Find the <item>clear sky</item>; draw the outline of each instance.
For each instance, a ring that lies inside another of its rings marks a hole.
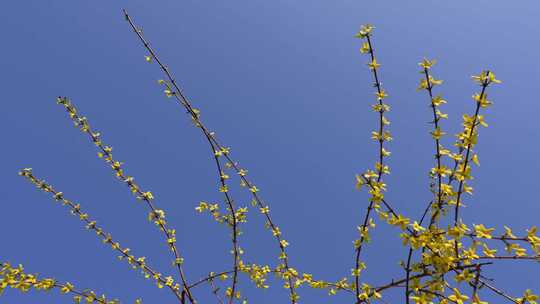
[[[463,219],[468,223],[483,223],[501,233],[505,223],[521,234],[532,225],[539,225],[538,177],[540,148],[538,120],[540,108],[536,90],[540,81],[540,4],[536,1],[286,1],[282,0],[192,1],[30,1],[3,1],[0,11],[0,73],[1,93],[0,128],[4,137],[0,151],[0,195],[2,202],[0,229],[0,260],[23,264],[28,270],[130,302],[141,296],[145,303],[174,303],[169,291],[159,290],[132,269],[63,208],[16,174],[26,166],[78,203],[122,244],[165,273],[173,274],[168,253],[155,226],[147,221],[147,211],[96,156],[96,148],[75,128],[55,99],[58,95],[69,96],[125,164],[125,170],[156,196],[156,204],[167,211],[169,222],[177,231],[178,247],[183,251],[188,279],[194,281],[209,272],[231,269],[229,231],[205,215],[197,215],[194,208],[200,200],[221,201],[214,165],[207,144],[181,108],[165,97],[156,81],[162,77],[156,65],[144,62],[146,53],[123,18],[121,9],[126,7],[169,67],[208,125],[231,150],[233,157],[248,169],[290,246],[289,253],[293,267],[331,281],[349,275],[354,262],[352,243],[367,204],[367,195],[354,189],[354,175],[372,167],[378,151],[369,134],[377,127],[377,116],[369,109],[374,100],[371,76],[359,51],[360,41],[352,37],[363,23],[375,24],[374,47],[380,61],[382,82],[389,95],[391,130],[395,139],[389,146],[392,172],[387,178],[389,201],[405,215],[417,218],[430,198],[428,172],[434,164],[427,94],[416,90],[420,76],[418,63],[424,56],[439,60],[432,73],[446,82],[435,90],[449,101],[444,107],[450,119],[441,126],[451,135],[460,130],[461,114],[475,110],[471,95],[479,89],[469,77],[489,67],[504,83],[489,90],[494,105],[485,113],[489,128],[480,130],[478,150],[481,166],[473,169],[475,196],[466,198]],[[406,250],[396,236],[399,231],[380,222],[364,255],[369,268],[364,278],[375,286],[403,276],[397,261],[406,258]],[[275,265],[279,252],[258,211],[251,208],[240,241],[246,261]],[[486,274],[496,280],[496,285],[517,296],[529,287],[540,293],[540,264],[518,260],[490,267]],[[70,303],[71,298],[58,294],[29,293],[7,290],[0,303]],[[288,295],[276,281],[268,291],[253,290],[246,276],[240,278],[251,303],[287,303]],[[325,292],[300,289],[301,303],[352,303],[352,296],[344,293],[329,299]],[[214,303],[207,286],[194,291],[201,303]],[[248,205],[250,199],[246,192],[233,192],[237,205]],[[450,147],[454,136],[446,136],[446,145]]]

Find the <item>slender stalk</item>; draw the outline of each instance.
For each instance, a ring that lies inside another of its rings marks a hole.
[[[164,211],[157,209],[153,201],[153,196],[150,192],[144,191],[135,183],[133,177],[126,174],[121,166],[121,163],[113,158],[111,147],[106,145],[101,141],[99,133],[93,131],[86,118],[78,114],[76,109],[67,98],[59,97],[57,102],[64,106],[70,117],[83,133],[87,134],[91,140],[100,150],[101,156],[106,162],[111,164],[111,167],[117,178],[126,184],[137,197],[146,203],[147,207],[151,210],[150,214],[156,219],[155,222],[163,233],[165,239],[175,258],[175,262],[183,285],[190,300],[193,304],[194,300],[187,288],[187,280],[182,265],[180,251],[177,249],[175,237],[173,230],[167,228],[164,218]]]
[[[468,142],[465,151],[466,151],[464,160],[463,161],[463,168],[461,174],[463,175],[467,170],[469,162],[470,154],[472,148],[473,142],[472,137],[474,133],[477,123],[479,112],[481,107],[481,103],[477,101],[475,112],[468,136]],[[459,213],[461,201],[461,196],[463,192],[463,188],[465,179],[466,178],[462,177],[459,183],[456,202],[454,213],[454,227],[458,226],[459,217]],[[489,84],[489,80],[484,80],[482,84],[482,89],[480,95],[480,101],[484,97],[486,89]],[[456,258],[459,258],[458,245],[457,240],[455,243],[455,252]],[[490,71],[486,71],[486,77],[489,77]]]
[[[154,270],[148,265],[144,258],[135,258],[133,255],[129,254],[129,249],[121,247],[119,243],[114,241],[109,233],[104,232],[102,228],[97,225],[96,221],[92,220],[88,215],[81,210],[80,204],[77,204],[65,198],[63,192],[59,192],[51,185],[42,180],[38,179],[29,169],[26,169],[21,171],[20,175],[26,178],[40,189],[51,194],[54,199],[69,207],[72,214],[79,217],[82,222],[86,224],[86,228],[95,232],[100,237],[101,237],[104,243],[111,245],[111,248],[120,254],[120,257],[125,258],[128,263],[137,265],[144,273],[155,278],[158,283],[169,288],[180,301],[181,296],[177,289],[170,283],[162,277],[160,273]]]
[[[409,249],[407,258],[406,269],[405,268],[406,272],[405,285],[406,283],[405,290],[405,298],[406,304],[410,304],[409,296],[410,292],[409,287],[410,289],[410,275],[412,270],[411,270],[410,266],[412,259],[413,250],[412,246],[409,246]],[[422,225],[423,222],[433,202],[434,201],[430,201],[423,213],[420,220],[419,224]]]
[[[385,109],[383,101],[384,95],[377,70],[377,66],[371,66],[371,69],[374,80],[374,85],[377,91],[379,110],[378,143],[379,144],[378,151],[377,180],[376,178],[377,183],[381,182],[384,168],[384,143],[385,139],[383,135],[385,131],[384,130],[385,120],[384,115]],[[374,200],[371,200],[366,211],[361,228],[361,236],[355,252],[355,271],[358,271],[361,265],[360,258],[363,246],[365,240],[364,231],[366,231],[374,204]],[[365,37],[368,45],[368,52],[372,63],[376,62],[374,51],[371,39],[371,34],[368,32]],[[355,288],[356,304],[361,302],[359,298],[360,294],[360,273],[356,273],[355,278]]]
[[[215,137],[214,133],[208,130],[201,120],[199,113],[191,104],[178,85],[169,69],[160,59],[155,51],[144,37],[141,30],[136,26],[126,10],[123,10],[126,20],[152,58],[159,66],[165,75],[171,86],[171,95],[185,108],[197,127],[201,129],[202,133],[211,144],[212,151],[215,155],[216,150],[221,152],[235,171],[239,174],[241,179],[249,188],[254,199],[260,208],[266,207],[260,198],[256,193],[256,189],[253,183],[249,181],[246,177],[243,169],[239,167],[237,162],[232,159],[228,152],[228,149],[219,143]],[[285,268],[289,270],[289,263],[285,248],[282,241],[281,234],[273,233],[278,242]],[[292,280],[289,276],[288,283],[292,304],[296,303],[296,297],[295,288]],[[266,211],[265,216],[269,225],[273,232],[278,231],[277,227],[272,220]],[[235,264],[238,254],[236,252],[235,257]],[[238,251],[237,246],[233,250]],[[231,213],[234,215],[234,208]],[[233,231],[233,238],[235,237]]]
[[[442,167],[441,162],[441,156],[440,149],[441,145],[440,143],[440,139],[435,137],[436,154],[435,154],[437,165],[438,172],[437,173],[437,187],[436,210],[432,216],[430,222],[430,226],[432,226],[438,215],[442,206],[442,175],[440,171]],[[437,107],[434,102],[433,87],[431,79],[428,68],[424,66],[424,74],[427,85],[426,89],[428,92],[430,100],[430,107],[432,108],[433,116],[434,127],[435,131],[439,129],[439,119],[437,112]]]

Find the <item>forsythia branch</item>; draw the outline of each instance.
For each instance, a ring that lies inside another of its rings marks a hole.
[[[538,297],[528,289],[519,297],[514,297],[493,284],[484,273],[501,260],[540,262],[540,240],[537,227],[533,226],[526,230],[526,234],[516,236],[510,227],[504,226],[504,234],[495,233],[495,229],[479,224],[466,225],[459,216],[465,193],[472,194],[474,188],[468,183],[472,178],[472,164],[480,165],[475,149],[477,144],[479,126],[488,127],[481,110],[492,104],[487,98],[487,88],[500,82],[492,71],[484,71],[471,78],[481,86],[480,92],[473,95],[476,106],[473,116],[463,115],[463,129],[457,136],[455,153],[443,146],[444,134],[440,121],[449,117],[440,108],[447,101],[434,93],[434,87],[442,84],[442,80],[435,79],[431,72],[435,60],[423,59],[420,63],[422,76],[418,89],[427,91],[433,119],[433,129],[429,132],[435,144],[435,166],[429,171],[431,198],[419,220],[404,216],[385,196],[387,189],[383,176],[391,173],[387,159],[391,154],[387,146],[392,137],[388,129],[390,122],[385,114],[391,110],[385,101],[388,96],[380,80],[380,61],[376,58],[373,46],[373,25],[363,25],[355,36],[362,39],[360,52],[369,56],[367,65],[373,77],[376,101],[371,107],[378,115],[378,128],[370,134],[378,144],[375,166],[356,176],[356,188],[365,187],[369,193],[369,200],[361,224],[357,227],[359,235],[354,242],[354,267],[348,276],[335,281],[316,279],[311,273],[299,271],[293,267],[287,252],[288,242],[270,215],[270,208],[261,198],[258,187],[247,177],[247,170],[231,157],[230,148],[220,143],[215,135],[201,119],[201,115],[182,91],[169,68],[163,62],[125,9],[124,16],[146,51],[145,62],[157,64],[165,78],[157,81],[166,97],[176,100],[183,108],[209,145],[218,178],[218,190],[224,198],[223,206],[217,203],[201,201],[195,209],[198,213],[208,212],[214,220],[230,229],[233,261],[232,269],[211,273],[190,284],[183,269],[183,259],[176,245],[176,231],[168,226],[164,211],[156,207],[153,193],[142,189],[124,170],[123,163],[112,157],[112,147],[103,143],[100,133],[92,129],[86,117],[82,116],[66,97],[58,97],[57,102],[64,107],[73,123],[87,136],[99,150],[98,154],[112,170],[115,176],[130,189],[137,199],[143,201],[149,210],[148,219],[158,226],[174,256],[173,266],[178,270],[179,284],[170,276],[165,277],[149,266],[144,257],[136,257],[118,243],[81,209],[80,205],[66,198],[50,184],[37,178],[29,167],[20,171],[20,175],[64,205],[85,224],[87,229],[93,231],[135,269],[140,270],[147,279],[153,278],[158,288],[167,287],[181,304],[197,304],[191,289],[204,285],[209,286],[219,304],[238,302],[247,303],[247,298],[242,296],[240,290],[240,275],[245,275],[258,288],[269,289],[268,278],[271,274],[283,282],[291,304],[299,303],[298,291],[302,286],[326,290],[330,296],[343,292],[353,295],[355,304],[384,302],[383,297],[389,290],[404,288],[405,303],[430,304],[436,302],[440,304],[487,304],[482,294],[485,289],[510,302],[518,304],[536,304]],[[375,213],[382,222],[398,229],[407,258],[399,263],[405,273],[404,277],[374,285],[360,280],[367,265],[360,257],[370,239],[370,231],[377,225]],[[245,262],[242,257],[245,251],[240,246],[241,224],[246,222],[248,207],[237,206],[230,190],[232,186],[229,174],[238,176],[240,186],[248,191],[253,205],[265,220],[265,228],[271,232],[279,249],[278,265],[274,266]],[[8,263],[0,263],[0,295],[7,287],[27,291],[32,289],[48,291],[57,287],[62,293],[73,293],[75,303],[117,304],[119,300],[107,300],[104,295],[99,296],[91,290],[76,290],[70,282],[60,283],[51,278],[39,279],[37,275],[25,273],[22,266],[14,268]],[[443,217],[449,217],[451,205],[455,214],[447,227],[442,226]],[[222,296],[217,280],[224,282],[231,279]],[[507,254],[499,254],[498,250],[504,250]],[[428,217],[429,223],[423,224]]]

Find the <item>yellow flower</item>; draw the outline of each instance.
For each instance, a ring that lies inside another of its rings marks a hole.
[[[375,58],[373,58],[373,60],[369,63],[367,64],[370,69],[371,70],[375,70],[379,67],[382,66],[378,63],[377,62]]]
[[[464,302],[465,301],[469,299],[469,297],[465,295],[461,294],[457,288],[453,288],[454,294],[451,295],[447,298],[450,300],[456,303],[457,304],[463,304]]]
[[[440,127],[437,127],[435,131],[431,132],[432,137],[434,138],[432,139],[438,140],[444,135],[447,133],[441,131]]]
[[[388,95],[385,91],[381,89],[381,91],[376,93],[376,95],[379,101],[380,100],[381,100],[387,97]]]
[[[414,221],[414,222],[412,226],[414,231],[419,232],[425,230],[425,228],[420,225],[417,221]]]
[[[143,199],[148,200],[153,200],[154,198],[153,194],[149,191],[142,193],[142,195]]]
[[[534,295],[530,289],[527,289],[524,294],[522,298],[517,299],[519,302],[524,303],[529,302],[527,303],[533,304],[537,304],[537,301],[536,301],[539,297],[538,295]]]
[[[365,183],[364,178],[361,176],[357,174],[356,177],[356,188],[360,190],[361,188]]]
[[[67,293],[71,292],[74,288],[74,287],[71,283],[67,282],[66,282],[64,286],[61,288],[61,292],[63,293]]]
[[[374,28],[372,25],[368,24],[364,25],[362,25],[360,31],[354,36],[357,38],[365,38],[369,36]]]
[[[492,228],[487,228],[482,224],[478,225],[473,225],[475,230],[476,234],[477,237],[482,238],[490,239],[492,238],[491,233],[496,229]]]
[[[396,226],[401,226],[399,227],[403,230],[405,230],[410,221],[410,219],[402,216],[400,213],[397,217],[393,215],[387,220],[388,224]]]
[[[485,244],[483,244],[483,254],[487,257],[495,257],[495,255],[497,251],[497,249],[491,249]]]
[[[442,105],[443,104],[447,103],[446,99],[445,101],[441,96],[435,96],[432,100],[433,105],[438,106]]]
[[[200,213],[201,213],[209,208],[209,207],[208,203],[204,202],[200,202],[198,207],[195,208],[195,210],[199,212]]]
[[[491,83],[501,83],[501,81],[496,79],[494,73],[490,71],[483,71],[478,75],[474,75],[473,74],[472,79],[482,85],[488,85]]]
[[[487,94],[485,93],[483,94],[475,94],[471,97],[478,103],[479,103],[482,108],[485,108],[492,104],[492,102],[488,100],[487,99]]]
[[[475,165],[480,166],[479,159],[478,160],[478,155],[476,154],[474,154],[471,160],[472,160]]]
[[[430,69],[436,62],[436,60],[429,60],[425,58],[423,58],[422,62],[419,63],[420,66],[425,69]]]
[[[511,229],[512,228],[510,228],[506,226],[504,226],[505,232],[504,236],[510,238],[517,238],[513,233]]]
[[[368,42],[364,42],[362,45],[361,49],[360,47],[360,52],[363,54],[369,53],[371,50]]]
[[[472,302],[472,304],[489,304],[489,303],[485,301],[481,301],[479,297],[477,297],[479,296],[475,294],[473,297]]]
[[[174,94],[174,92],[169,89],[165,89],[164,92],[167,97],[172,97]]]

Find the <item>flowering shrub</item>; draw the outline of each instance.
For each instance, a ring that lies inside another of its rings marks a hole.
[[[223,204],[202,201],[195,209],[198,213],[208,213],[214,220],[231,230],[232,266],[228,271],[211,273],[200,281],[189,281],[185,273],[182,252],[176,244],[176,232],[168,223],[165,210],[159,208],[151,191],[142,188],[127,171],[123,163],[114,157],[112,147],[103,141],[101,136],[67,97],[58,97],[57,102],[63,107],[74,124],[97,147],[97,154],[116,176],[148,209],[148,219],[161,231],[164,241],[171,253],[171,264],[176,275],[166,276],[152,266],[145,257],[133,254],[100,226],[81,206],[51,184],[40,178],[29,168],[21,169],[20,175],[67,208],[125,261],[160,288],[168,289],[180,303],[197,303],[194,289],[205,284],[210,285],[219,303],[249,303],[241,291],[241,278],[244,274],[257,288],[269,288],[268,277],[272,274],[281,280],[292,304],[301,302],[299,289],[303,286],[327,290],[329,297],[341,292],[350,294],[352,303],[384,302],[384,293],[391,289],[402,289],[404,303],[487,303],[483,298],[483,293],[491,292],[510,302],[521,304],[530,303],[535,304],[538,297],[528,289],[519,296],[510,295],[485,276],[482,272],[499,260],[540,260],[540,239],[534,226],[521,233],[514,234],[511,228],[504,226],[504,232],[498,233],[482,224],[467,225],[460,217],[464,196],[474,193],[470,184],[473,166],[480,164],[476,149],[480,127],[488,127],[483,113],[492,104],[487,95],[492,86],[501,83],[492,71],[482,71],[471,79],[479,85],[479,91],[472,96],[474,107],[472,114],[463,114],[462,129],[452,147],[443,146],[443,121],[449,117],[442,110],[446,100],[436,93],[435,88],[444,82],[431,74],[435,60],[423,59],[419,64],[422,75],[418,89],[427,92],[426,100],[433,112],[431,134],[435,149],[435,163],[430,172],[432,198],[419,218],[410,218],[400,213],[385,196],[387,188],[383,177],[391,172],[386,160],[391,154],[386,145],[392,138],[389,128],[390,121],[385,114],[390,111],[390,105],[386,102],[388,95],[381,82],[379,72],[381,65],[375,55],[372,38],[374,28],[370,25],[362,26],[356,37],[362,40],[360,52],[367,56],[367,65],[374,79],[375,102],[371,107],[378,117],[378,127],[371,134],[377,145],[378,158],[372,168],[356,175],[356,186],[369,192],[369,201],[362,221],[358,226],[358,237],[354,242],[355,259],[349,276],[337,281],[328,281],[297,270],[290,261],[287,249],[289,243],[259,193],[259,189],[231,154],[230,150],[207,128],[198,109],[193,106],[176,82],[170,70],[160,59],[129,15],[124,11],[126,20],[146,50],[145,61],[160,68],[164,76],[158,82],[165,96],[174,100],[185,109],[194,126],[202,133],[210,148],[219,181],[218,191],[223,195]],[[370,231],[375,228],[377,220],[396,228],[402,241],[407,259],[401,265],[404,276],[381,285],[371,285],[361,278],[367,266],[362,259],[362,252],[370,240]],[[240,246],[241,224],[246,222],[248,207],[237,206],[230,191],[233,177],[237,178],[240,186],[251,196],[253,206],[265,220],[265,226],[275,239],[278,254],[275,265],[248,263],[242,258],[244,251]],[[21,265],[17,266],[4,262],[0,264],[0,293],[8,287],[24,291],[57,289],[66,294],[71,294],[75,303],[120,303],[90,290],[77,288],[71,283],[27,273]],[[227,285],[222,294],[216,286],[216,279]]]

